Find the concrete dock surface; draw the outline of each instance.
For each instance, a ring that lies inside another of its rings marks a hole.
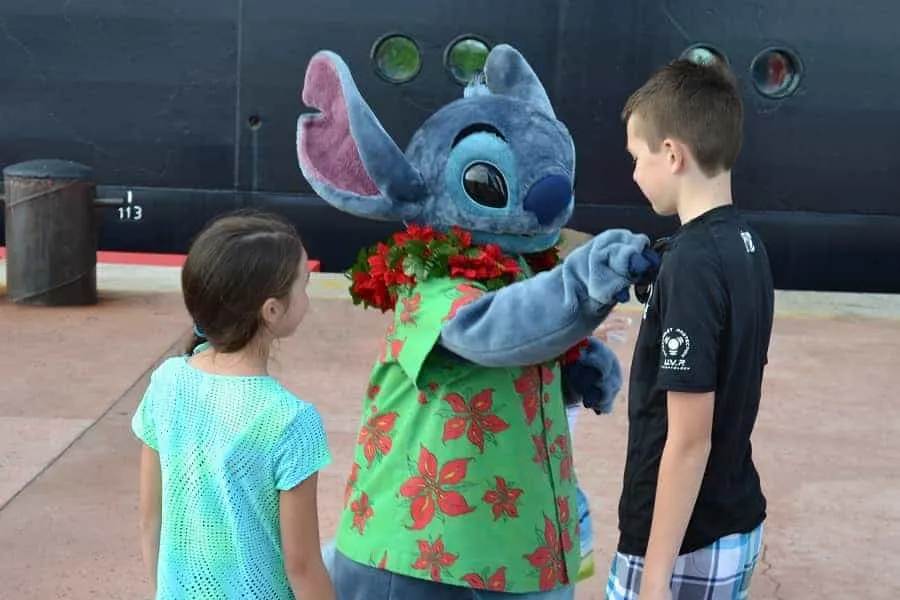
[[[140,558],[137,522],[139,443],[130,432],[130,419],[147,384],[149,373],[164,357],[181,352],[191,325],[179,295],[178,268],[98,266],[101,304],[84,308],[30,308],[9,304],[2,289],[4,266],[0,261],[0,579],[0,600],[148,598],[147,577]],[[896,389],[900,364],[900,297],[781,293],[754,450],[769,502],[764,558],[752,585],[752,600],[817,600],[825,598],[894,599],[900,592],[900,414]],[[336,524],[355,439],[360,401],[388,316],[354,307],[346,298],[346,280],[340,275],[315,274],[311,284],[312,310],[296,336],[279,344],[272,369],[292,390],[321,408],[335,461],[319,478],[322,536],[330,536]],[[616,533],[615,507],[621,483],[626,427],[624,396],[612,416],[600,417],[584,412],[575,435],[575,468],[593,504],[597,543],[597,575],[578,587],[577,600],[601,600]],[[624,342],[614,346],[627,372],[640,312],[633,301],[616,312],[634,318]]]

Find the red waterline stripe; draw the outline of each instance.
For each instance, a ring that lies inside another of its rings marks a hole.
[[[182,267],[187,256],[178,254],[139,253],[131,252],[97,251],[97,263],[112,264],[139,265],[146,266],[167,266]],[[310,271],[315,272],[320,272],[320,262],[317,260],[309,260],[308,263]],[[5,258],[6,251],[4,246],[0,246],[0,259]]]

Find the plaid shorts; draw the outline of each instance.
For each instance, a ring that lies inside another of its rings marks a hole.
[[[671,587],[673,600],[748,600],[750,581],[760,556],[764,527],[761,523],[756,529],[748,533],[729,535],[718,540],[711,545],[677,558],[674,566]],[[616,553],[613,559],[606,589],[606,600],[635,600],[639,597],[641,577],[644,564],[644,558]]]

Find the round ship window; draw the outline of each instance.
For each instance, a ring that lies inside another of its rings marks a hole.
[[[799,59],[791,53],[785,50],[775,49],[769,49],[758,54],[751,64],[751,71],[753,83],[758,92],[764,96],[771,98],[783,98],[793,93],[799,84],[801,69]]]
[[[490,49],[488,45],[481,40],[471,36],[464,36],[455,40],[449,44],[444,59],[445,67],[453,78],[459,83],[465,85],[472,81],[475,76],[483,71]]]
[[[372,57],[377,73],[386,80],[392,83],[404,83],[413,79],[419,72],[421,68],[421,54],[416,42],[406,35],[393,34],[383,37],[376,42],[372,51]]]
[[[682,53],[681,58],[686,59],[696,64],[712,65],[713,64],[725,64],[725,59],[723,55],[716,50],[708,46],[702,45],[696,45],[688,48]]]

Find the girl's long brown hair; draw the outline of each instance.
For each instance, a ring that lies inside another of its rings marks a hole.
[[[287,299],[298,275],[300,262],[306,254],[301,239],[292,225],[278,216],[261,212],[240,211],[217,218],[205,227],[193,242],[182,271],[182,288],[185,305],[195,324],[195,333],[186,350],[189,355],[206,340],[219,352],[235,352],[247,346],[255,337],[262,324],[261,308],[268,298]]]

